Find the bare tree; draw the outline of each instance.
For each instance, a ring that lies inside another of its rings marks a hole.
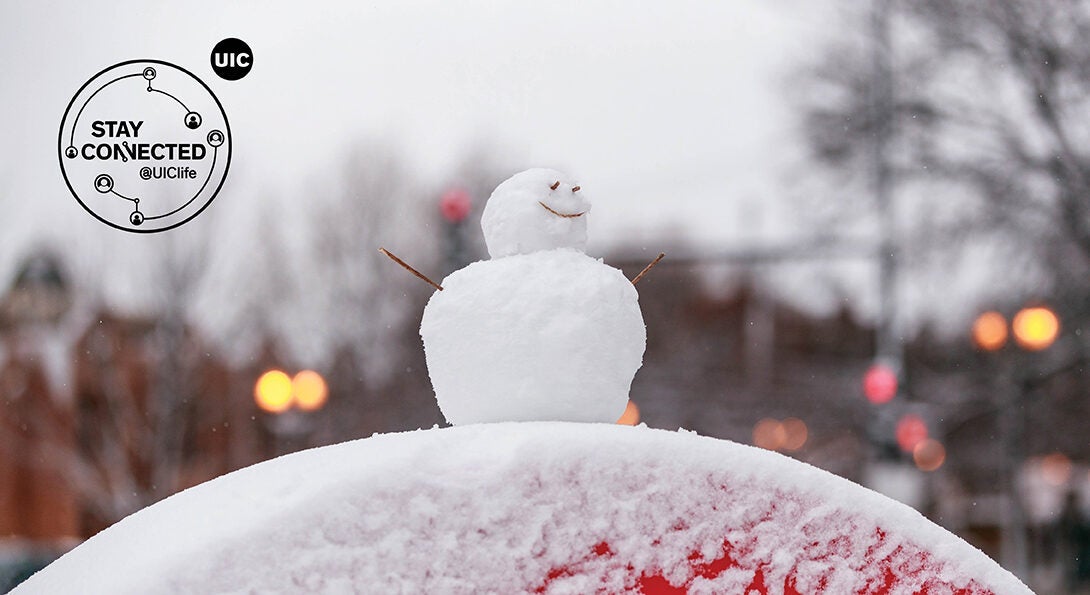
[[[332,365],[330,406],[339,413],[334,416],[341,429],[335,433],[343,438],[359,436],[365,432],[401,430],[409,420],[438,421],[429,406],[426,372],[420,355],[421,347],[415,330],[430,289],[389,262],[377,249],[385,245],[421,270],[434,275],[439,261],[437,214],[425,188],[392,147],[380,143],[358,144],[345,153],[341,174],[310,209],[311,244],[308,253],[309,270],[303,272],[310,285],[313,332],[319,333]]]
[[[812,85],[805,101],[804,128],[815,157],[838,175],[859,182],[874,160],[872,138],[888,127],[891,143],[888,156],[897,185],[902,228],[916,259],[925,259],[937,252],[949,260],[951,249],[964,246],[964,240],[988,241],[1007,258],[1037,262],[1060,294],[1083,293],[1090,278],[1090,207],[1087,201],[1090,131],[1083,116],[1090,94],[1090,50],[1082,40],[1090,27],[1090,8],[1084,2],[996,0],[966,2],[878,0],[878,10],[888,10],[891,41],[887,48],[892,84],[886,120],[875,106],[875,96],[882,91],[874,69],[873,40],[859,34],[831,45],[809,72]],[[839,216],[866,210],[846,192]],[[864,15],[859,15],[853,31],[869,31]],[[1073,307],[1069,313],[1084,317],[1083,307]]]

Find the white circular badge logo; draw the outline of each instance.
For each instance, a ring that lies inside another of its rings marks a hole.
[[[89,213],[110,226],[132,232],[150,233],[167,230],[192,220],[208,206],[222,187],[231,163],[232,141],[227,117],[218,99],[200,79],[181,67],[158,60],[134,60],[116,64],[96,74],[80,88],[67,107],[60,128],[58,147],[62,174],[73,196]]]

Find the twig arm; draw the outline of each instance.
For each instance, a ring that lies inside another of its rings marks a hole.
[[[433,281],[384,248],[380,247],[379,251],[420,279],[424,281],[436,289],[442,291],[443,287]]]
[[[665,255],[664,253],[661,253],[651,262],[637,275],[631,280],[631,284],[635,285],[656,265],[663,259]]]

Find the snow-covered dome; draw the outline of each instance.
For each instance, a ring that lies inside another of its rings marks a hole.
[[[134,514],[85,542],[18,587],[13,593],[153,594],[162,593],[619,593],[896,593],[1025,594],[1031,591],[984,554],[907,507],[843,479],[775,453],[688,433],[609,425],[537,422],[490,424],[385,435],[289,455],[226,475],[181,493]]]
[[[587,214],[592,206],[585,195],[567,175],[552,169],[536,168],[516,174],[499,185],[486,203],[481,222],[488,252],[492,258],[559,248],[572,248],[584,252],[587,240]]]

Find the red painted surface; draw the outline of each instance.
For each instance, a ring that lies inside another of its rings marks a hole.
[[[796,553],[795,567],[789,572],[781,585],[772,585],[766,577],[765,565],[747,569],[737,561],[747,555],[745,548],[755,547],[756,543],[736,544],[724,539],[720,555],[715,559],[707,560],[698,552],[693,552],[686,558],[692,575],[684,584],[673,584],[658,571],[638,568],[630,562],[613,561],[626,566],[628,592],[649,595],[685,595],[689,587],[697,578],[714,579],[727,570],[746,570],[752,572],[752,578],[744,590],[744,594],[782,593],[786,595],[804,595],[797,585],[796,572],[799,564],[813,564],[841,553],[837,543],[839,538],[826,542],[815,541],[804,551]],[[887,534],[878,529],[876,540],[862,560],[858,561],[860,568],[880,568],[881,581],[867,584],[854,593],[861,595],[878,595],[892,592],[910,578],[912,583],[921,582],[924,586],[913,595],[928,595],[934,593],[953,593],[957,595],[995,595],[992,591],[973,581],[967,586],[958,588],[936,575],[926,578],[934,569],[932,556],[924,550],[899,546],[879,557],[878,552],[886,551]],[[590,560],[603,557],[610,558],[617,556],[607,542],[601,542],[589,546],[582,555],[573,560],[567,565],[551,569],[533,592],[546,593],[552,583],[560,579],[584,574]],[[806,593],[834,593],[827,586],[825,576],[816,590]]]

